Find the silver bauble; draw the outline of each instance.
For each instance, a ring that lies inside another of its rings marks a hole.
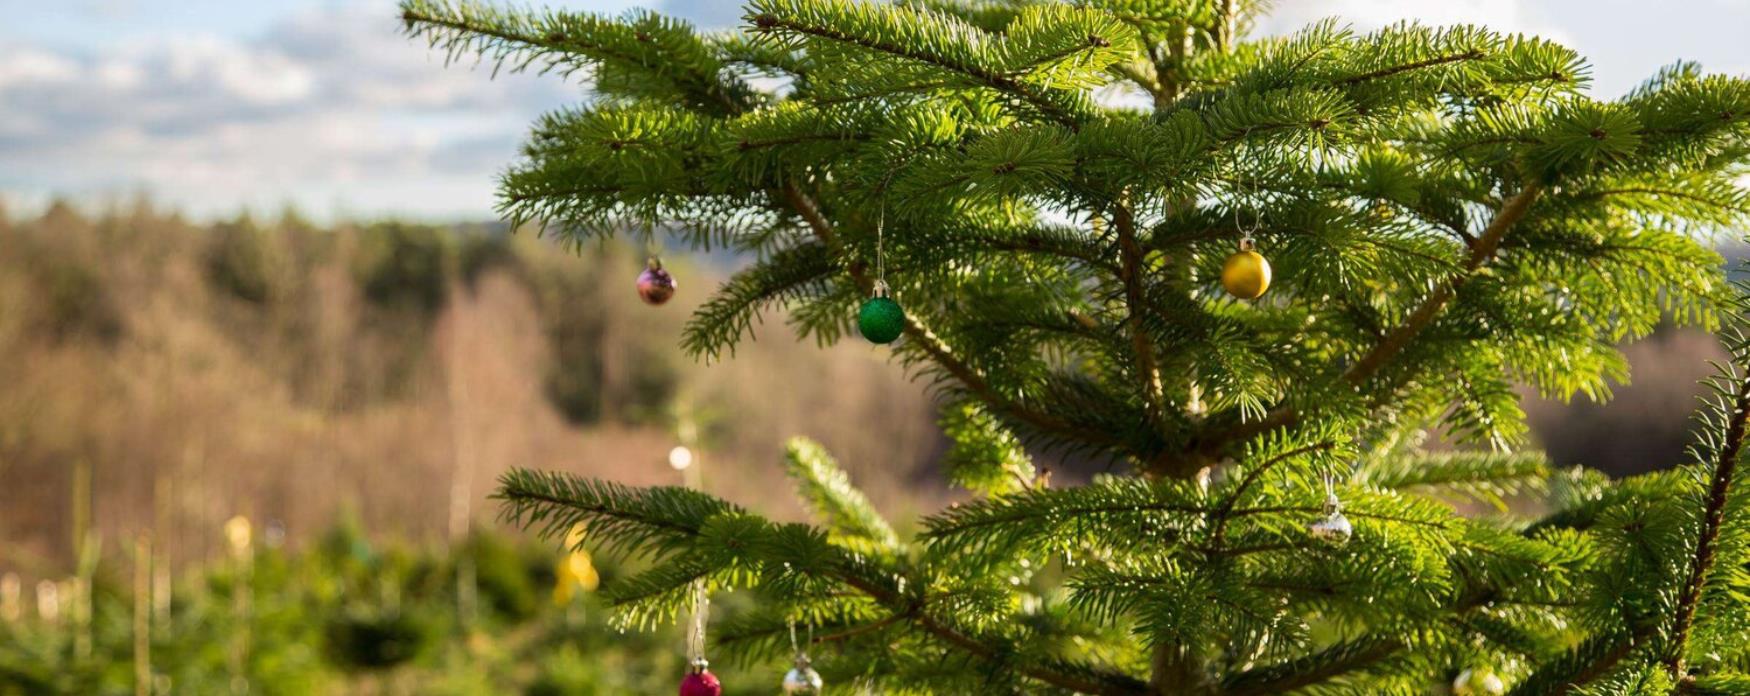
[[[783,693],[789,695],[814,696],[820,694],[823,687],[823,681],[821,677],[811,666],[807,657],[798,656],[794,667],[785,674],[782,685]]]
[[[1348,542],[1353,532],[1351,523],[1342,513],[1341,503],[1334,494],[1329,494],[1325,501],[1323,517],[1310,523],[1308,529],[1311,536],[1325,543],[1335,546],[1341,546]]]
[[[1506,692],[1506,687],[1502,679],[1492,671],[1486,669],[1464,669],[1453,682],[1452,689],[1453,696],[1500,696]]]

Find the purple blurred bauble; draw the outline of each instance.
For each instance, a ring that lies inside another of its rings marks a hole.
[[[675,295],[677,284],[672,274],[662,268],[659,262],[652,261],[649,267],[639,275],[637,282],[638,292],[643,301],[651,305],[662,305]]]
[[[717,677],[705,669],[688,674],[680,685],[679,696],[722,696],[722,687]]]

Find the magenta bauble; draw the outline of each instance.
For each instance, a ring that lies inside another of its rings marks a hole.
[[[707,670],[702,670],[695,672],[689,673],[682,682],[679,689],[679,696],[722,696],[722,687],[717,677]]]
[[[653,305],[660,305],[668,301],[676,292],[677,284],[673,275],[661,267],[660,262],[653,260],[647,269],[640,274],[637,281],[637,290],[644,302]]]

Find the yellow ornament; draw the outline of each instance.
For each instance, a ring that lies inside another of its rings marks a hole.
[[[600,580],[598,572],[594,567],[591,557],[587,552],[578,551],[569,554],[560,560],[556,567],[553,597],[556,604],[562,606],[569,604],[578,591],[593,592],[598,589]]]
[[[589,553],[580,547],[587,536],[587,527],[581,522],[573,525],[568,532],[566,539],[566,547],[572,550],[557,563],[555,571],[555,585],[553,595],[555,603],[562,606],[568,605],[579,590],[583,592],[594,592],[599,586],[600,578]]]
[[[252,537],[252,526],[250,520],[241,514],[231,518],[224,523],[224,533],[234,552],[239,555],[245,554],[250,548]]]
[[[1239,250],[1227,258],[1222,269],[1221,278],[1222,284],[1227,292],[1237,298],[1249,300],[1256,299],[1264,294],[1271,282],[1271,268],[1265,257],[1255,251],[1255,244],[1250,237],[1241,240]]]
[[[590,555],[584,552],[573,552],[568,559],[568,564],[572,575],[581,589],[586,592],[594,592],[599,586],[599,575],[593,564]]]

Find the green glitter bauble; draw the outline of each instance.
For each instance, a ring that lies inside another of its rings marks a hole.
[[[904,327],[904,313],[898,303],[886,296],[876,296],[863,303],[858,314],[858,327],[861,334],[873,343],[882,344],[891,343],[901,335]]]

